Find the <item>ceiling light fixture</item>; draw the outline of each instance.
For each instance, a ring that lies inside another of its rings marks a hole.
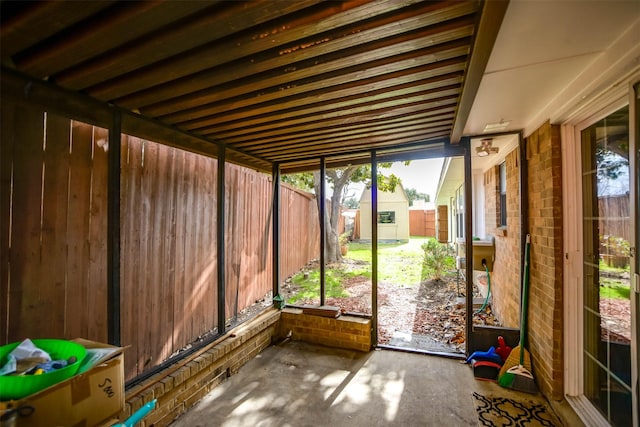
[[[490,154],[495,154],[499,152],[499,148],[497,147],[492,147],[492,138],[488,138],[486,139],[482,139],[481,142],[480,146],[476,147],[476,152],[477,156],[484,157],[489,155]]]
[[[510,121],[506,121],[503,119],[501,119],[500,122],[494,123],[490,123],[486,124],[483,130],[483,133],[497,132],[506,130],[510,123]]]

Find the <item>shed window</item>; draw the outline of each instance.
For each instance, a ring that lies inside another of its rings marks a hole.
[[[378,212],[378,218],[377,222],[380,224],[395,224],[395,211],[380,211],[382,212]]]

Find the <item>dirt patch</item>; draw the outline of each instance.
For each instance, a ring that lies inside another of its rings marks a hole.
[[[456,273],[451,273],[441,280],[424,280],[416,285],[398,285],[390,281],[379,281],[378,286],[378,343],[383,344],[391,344],[426,350],[464,352],[466,308],[458,300],[458,288],[464,290],[466,284],[457,282]],[[341,298],[327,298],[325,304],[339,307],[343,313],[372,314],[371,293],[371,280],[365,277],[358,276],[343,280],[343,287],[350,296]],[[474,324],[483,325],[499,326],[489,307],[480,313],[474,315]],[[288,279],[282,287],[286,299],[294,295],[299,289]],[[346,259],[340,267],[346,270],[362,268],[362,262]],[[320,298],[298,300],[295,305],[317,305]],[[306,268],[314,269],[313,263]]]
[[[610,298],[602,298],[599,303],[601,318],[601,337],[603,341],[609,341],[624,344],[631,344],[631,307],[630,300],[626,299]]]

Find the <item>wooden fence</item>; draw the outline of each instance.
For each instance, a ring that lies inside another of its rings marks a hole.
[[[435,216],[435,210],[417,210],[409,209],[409,230],[410,236],[436,237]]]
[[[27,338],[85,338],[107,342],[107,172],[108,134],[106,130],[73,121],[32,108],[2,103],[1,211],[1,282],[0,291],[2,344]],[[120,241],[121,343],[128,346],[125,359],[126,378],[130,379],[161,363],[174,353],[203,335],[217,328],[217,193],[216,186],[217,160],[158,144],[122,135]],[[225,306],[228,319],[270,292],[272,287],[271,177],[227,163],[225,190]],[[282,209],[281,263],[284,277],[300,268],[318,254],[318,217],[314,198],[284,186],[281,191]]]
[[[599,221],[599,234],[604,235],[621,238],[629,242],[632,240],[631,231],[630,207],[629,203],[630,199],[628,195],[622,195],[618,196],[598,197]]]

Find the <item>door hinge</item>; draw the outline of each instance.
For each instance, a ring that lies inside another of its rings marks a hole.
[[[633,282],[634,280],[633,288],[636,293],[640,294],[640,275],[639,273],[635,273]]]

